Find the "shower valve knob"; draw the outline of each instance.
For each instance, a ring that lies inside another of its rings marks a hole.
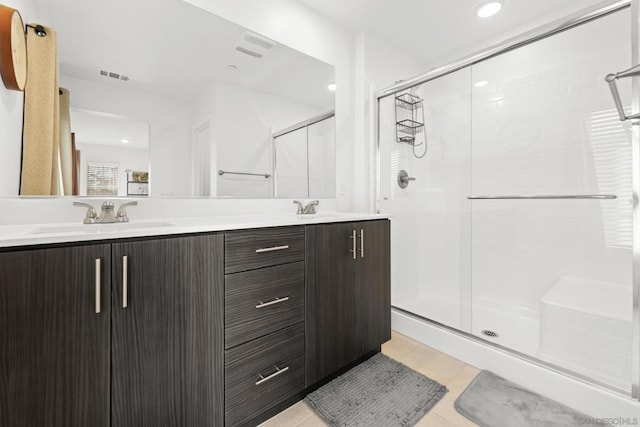
[[[408,173],[404,170],[400,170],[398,174],[397,179],[398,184],[400,188],[404,189],[405,188],[409,185],[410,181],[414,181],[417,179],[414,177],[410,177]]]

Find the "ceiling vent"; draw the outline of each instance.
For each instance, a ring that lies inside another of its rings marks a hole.
[[[130,80],[130,77],[126,75],[109,71],[102,69],[99,70],[99,75],[105,77],[126,82]]]
[[[253,44],[263,49],[267,50],[271,50],[275,46],[275,42],[258,35],[250,32],[246,32],[243,37],[246,42]]]
[[[236,44],[235,50],[257,59],[265,57],[276,45],[276,43],[255,33],[249,32],[244,32]]]
[[[259,59],[264,57],[264,55],[250,50],[240,46],[236,46],[236,48],[235,49],[240,52],[255,58],[257,58]]]

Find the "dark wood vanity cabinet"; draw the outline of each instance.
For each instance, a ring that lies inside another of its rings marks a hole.
[[[307,308],[306,313],[306,385],[310,386],[332,374],[359,358],[379,348],[381,344],[390,339],[390,259],[389,220],[355,222],[307,226],[306,259]]]
[[[389,220],[374,221],[291,226],[163,238],[123,240],[105,244],[82,244],[0,251],[0,426],[218,426],[255,425],[297,399],[322,381],[376,349],[390,338]]]
[[[255,425],[260,417],[303,391],[305,387],[305,313],[305,227],[297,226],[232,232],[225,234],[225,378],[225,426]]]
[[[119,426],[222,426],[224,410],[223,383],[224,367],[223,246],[222,235],[205,234],[198,236],[158,239],[99,245],[84,245],[0,253],[0,426]]]
[[[72,247],[0,252],[0,426],[87,426],[106,427],[110,425],[110,326],[111,254],[110,245],[85,245]]]
[[[112,275],[111,400],[112,426],[223,426],[223,332],[223,235],[204,235],[198,236],[118,243],[112,245]]]

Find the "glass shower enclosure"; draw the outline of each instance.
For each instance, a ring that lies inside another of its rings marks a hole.
[[[478,55],[378,93],[378,211],[392,214],[392,304],[395,309],[436,325],[454,329],[587,382],[639,398],[638,280],[634,278],[634,254],[638,255],[637,195],[634,191],[634,179],[640,188],[637,126],[619,118],[604,76],[638,64],[638,40],[632,40],[632,16],[637,16],[638,5],[635,1],[585,13],[550,29]],[[617,82],[623,103],[631,113],[632,78]]]

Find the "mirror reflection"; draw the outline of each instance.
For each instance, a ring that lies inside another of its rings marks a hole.
[[[73,160],[74,191],[81,195],[196,197],[335,197],[335,147],[334,92],[328,87],[335,82],[333,67],[179,0],[84,2],[69,0],[35,0],[37,15],[50,33],[45,37],[56,38],[59,64],[59,86],[68,92],[69,124],[75,145]],[[23,160],[23,174],[38,174]],[[31,125],[29,110],[25,108],[25,128]],[[60,194],[71,195],[66,186],[60,186]],[[26,135],[23,150],[31,143]],[[64,175],[65,165],[61,164],[60,174]]]
[[[79,160],[79,196],[147,196],[149,184],[148,174],[149,160],[149,129],[148,122],[130,119],[126,117],[97,112],[80,110],[71,110],[70,115],[75,137],[76,154]]]

